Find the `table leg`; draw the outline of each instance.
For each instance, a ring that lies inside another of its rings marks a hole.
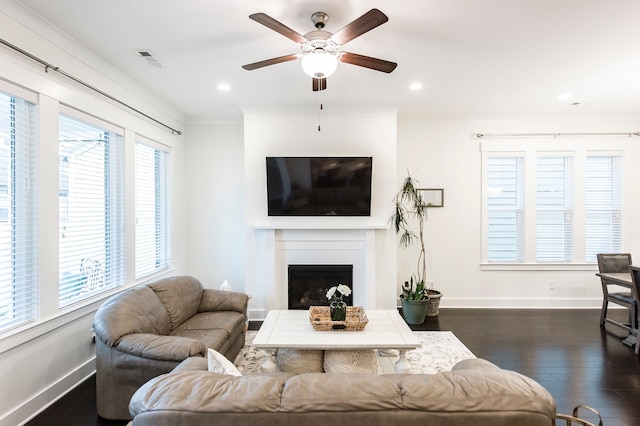
[[[261,366],[263,372],[275,372],[277,369],[277,365],[274,360],[277,355],[277,349],[272,350],[262,350],[263,356],[263,362]]]
[[[634,335],[634,334],[630,334],[621,342],[626,345],[630,347],[633,347],[637,342],[637,336]]]
[[[395,369],[397,373],[402,374],[411,373],[411,366],[407,359],[407,350],[399,350],[399,358],[397,362],[396,361]]]

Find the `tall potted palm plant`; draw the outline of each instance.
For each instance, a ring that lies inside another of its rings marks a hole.
[[[424,228],[426,223],[429,205],[424,200],[416,185],[417,181],[408,173],[394,199],[394,211],[390,219],[393,224],[396,234],[400,235],[399,242],[400,247],[407,248],[417,241],[419,245],[416,273],[403,285],[403,291],[400,297],[402,304],[403,313],[407,319],[405,308],[409,311],[413,311],[415,305],[423,305],[424,315],[413,317],[411,324],[422,323],[427,315],[432,316],[438,315],[439,302],[442,295],[439,291],[426,288],[425,282],[427,274],[426,263],[425,237]],[[410,228],[412,224],[416,226],[417,232]],[[415,300],[423,302],[415,304]]]

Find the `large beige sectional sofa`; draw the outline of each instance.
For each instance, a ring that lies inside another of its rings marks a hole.
[[[479,359],[464,360],[455,365],[452,371],[428,375],[424,374],[390,375],[306,373],[297,375],[290,373],[261,373],[239,377],[208,372],[206,359],[190,358],[179,365],[174,371],[151,380],[140,388],[133,396],[129,406],[133,419],[133,426],[176,426],[225,425],[242,426],[271,425],[340,425],[359,426],[420,424],[434,426],[492,426],[550,426],[556,414],[554,398],[540,385],[531,379],[512,371],[504,370],[485,360]]]
[[[107,419],[130,419],[128,405],[131,397],[136,390],[150,379],[171,371],[184,360],[190,357],[201,357],[206,360],[208,347],[214,349],[233,361],[243,347],[245,339],[247,305],[249,297],[245,294],[204,288],[198,280],[189,276],[177,276],[162,279],[147,285],[135,287],[118,294],[103,304],[96,313],[93,324],[96,335],[96,373],[97,411],[100,416]]]

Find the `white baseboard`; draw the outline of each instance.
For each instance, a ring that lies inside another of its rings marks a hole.
[[[96,367],[95,356],[87,362],[57,381],[41,391],[10,412],[0,419],[0,426],[7,426],[24,425],[73,389],[93,374],[95,373]]]
[[[249,309],[247,313],[248,319],[250,321],[261,321],[265,319],[266,317],[266,310],[264,309]]]

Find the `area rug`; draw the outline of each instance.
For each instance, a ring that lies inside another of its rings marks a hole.
[[[416,335],[422,343],[420,347],[407,353],[407,357],[411,367],[412,373],[421,373],[432,374],[441,371],[449,371],[459,361],[470,358],[475,358],[474,354],[450,331],[415,331]],[[245,345],[234,362],[242,374],[246,374],[259,371],[263,360],[263,352],[251,345],[257,331],[247,331]]]

